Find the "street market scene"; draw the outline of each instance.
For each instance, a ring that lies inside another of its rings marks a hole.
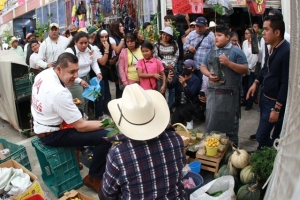
[[[300,111],[298,107],[300,96],[299,83],[300,73],[297,69],[299,59],[300,3],[295,0],[93,0],[0,0],[0,200],[90,200],[129,199],[244,200],[280,200],[285,199],[298,200],[300,195],[299,154],[300,139],[298,132]]]

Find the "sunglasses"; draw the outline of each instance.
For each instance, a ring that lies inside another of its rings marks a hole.
[[[100,38],[108,38],[108,36],[100,36]]]

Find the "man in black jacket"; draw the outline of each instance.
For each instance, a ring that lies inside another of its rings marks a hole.
[[[260,122],[256,134],[256,138],[259,143],[258,149],[260,149],[264,146],[272,146],[275,139],[279,137],[282,127],[286,103],[288,87],[289,67],[290,45],[284,38],[285,26],[284,21],[276,16],[266,16],[264,20],[263,29],[263,38],[266,44],[270,44],[271,48],[265,58],[264,66],[249,90],[246,97],[248,100],[251,94],[252,97],[260,84],[262,87],[260,105]],[[270,133],[274,127],[274,130],[270,138]]]
[[[176,107],[176,109],[171,119],[171,124],[178,123],[182,123],[187,122],[187,129],[193,129],[193,122],[192,117],[195,113],[195,111],[199,106],[200,102],[198,98],[198,94],[201,88],[200,85],[200,81],[197,76],[193,74],[194,69],[195,69],[193,60],[187,59],[189,60],[184,61],[183,66],[183,73],[177,77],[172,74],[174,73],[169,73],[167,80],[167,87],[171,89],[171,88],[175,88],[175,93],[180,93],[180,99],[177,98],[174,102],[179,101],[180,105]]]

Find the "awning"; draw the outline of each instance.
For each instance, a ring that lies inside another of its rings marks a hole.
[[[281,0],[267,0],[266,7],[267,8],[272,8],[276,9],[281,8]],[[229,0],[229,3],[231,3],[232,7],[241,7],[243,6],[237,5],[237,0]],[[172,0],[167,0],[167,8],[168,10],[172,10]]]

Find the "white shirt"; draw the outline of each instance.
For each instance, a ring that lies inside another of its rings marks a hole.
[[[83,80],[80,77],[83,77],[87,75],[90,71],[90,68],[91,66],[96,75],[97,74],[101,73],[101,71],[98,64],[97,59],[101,58],[102,56],[101,52],[100,52],[98,47],[90,45],[91,49],[91,50],[87,47],[85,51],[83,52],[79,51],[79,50],[75,44],[76,57],[77,56],[79,61],[78,62],[79,68],[78,75],[79,77],[77,78],[75,79],[75,83],[79,83]],[[68,48],[64,51],[67,52],[74,54],[74,52],[71,48]],[[91,56],[90,53],[90,52],[92,52]]]
[[[56,131],[60,129],[59,127],[53,127],[61,124],[64,120],[67,124],[71,124],[82,118],[82,116],[79,110],[73,102],[72,95],[68,89],[63,86],[53,68],[50,68],[38,74],[35,79],[32,89],[32,98],[31,111],[34,121],[34,132],[37,134]]]
[[[114,38],[110,37],[109,38],[109,43],[112,44],[116,44],[116,42]]]
[[[48,63],[56,61],[59,56],[59,55],[63,53],[67,47],[69,43],[69,39],[65,37],[61,36],[60,35],[57,41],[58,42],[53,42],[48,36],[42,43],[40,46],[38,56],[36,63],[39,66],[43,68],[46,68]]]
[[[37,57],[38,59],[38,54],[34,52],[33,52],[31,56],[30,57],[29,62],[30,68],[37,69],[38,67],[38,65],[36,63]]]
[[[265,41],[262,37],[261,42],[262,55],[261,62],[261,67],[263,68],[265,60]],[[285,31],[284,38],[285,40],[290,43],[290,34],[289,34],[286,32]],[[271,47],[270,46],[270,45],[267,45],[268,49],[269,51]]]
[[[258,60],[258,54],[252,54],[252,52],[251,43],[249,46],[248,41],[249,40],[246,40],[243,42],[242,49],[246,56],[248,63],[248,67],[251,72],[254,72],[255,70],[255,66]]]

